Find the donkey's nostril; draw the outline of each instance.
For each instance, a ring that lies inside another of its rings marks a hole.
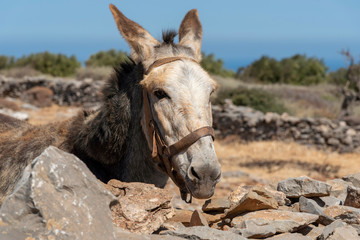
[[[191,168],[190,171],[191,169],[191,174],[196,178],[199,180],[200,180],[200,178],[198,174],[196,172],[192,166]]]

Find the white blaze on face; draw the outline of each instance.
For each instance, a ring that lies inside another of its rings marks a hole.
[[[184,60],[166,64],[154,70],[142,83],[147,88],[150,93],[151,104],[153,108],[154,117],[159,126],[161,134],[165,139],[166,143],[170,145],[176,142],[191,132],[199,128],[206,126],[212,126],[212,122],[210,96],[213,91],[217,88],[217,83],[198,65],[189,61]],[[155,91],[163,91],[169,97],[159,99],[156,95]]]
[[[217,88],[217,83],[197,64],[187,60],[166,64],[153,70],[141,84],[148,90],[152,107],[153,116],[165,141],[168,146],[178,141],[190,133],[202,127],[208,126],[212,126],[212,119],[210,97],[211,93]],[[200,139],[195,143],[185,152],[181,153],[176,156],[172,160],[177,167],[177,169],[185,179],[188,175],[189,167],[193,158],[204,166],[218,164],[212,139],[209,135]],[[167,97],[158,98],[156,91],[163,91]]]

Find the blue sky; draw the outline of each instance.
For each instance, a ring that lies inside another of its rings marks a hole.
[[[356,0],[339,1],[331,0],[304,0],[300,1],[282,0],[253,0],[249,1],[235,0],[230,1],[194,0],[171,1],[167,0],[140,1],[70,0],[53,1],[45,0],[1,0],[0,5],[0,54],[19,56],[26,54],[48,50],[55,53],[74,54],[82,61],[86,60],[92,53],[113,48],[128,51],[128,47],[124,40],[120,37],[108,7],[108,3],[113,3],[128,17],[137,22],[150,32],[155,38],[160,38],[162,29],[178,29],[180,23],[187,11],[193,8],[198,9],[204,32],[203,39],[203,51],[214,54],[225,61],[226,66],[233,69],[249,64],[263,55],[267,55],[278,59],[298,53],[323,58],[331,70],[345,65],[344,59],[339,53],[342,48],[350,49],[356,57],[360,56],[360,1]]]

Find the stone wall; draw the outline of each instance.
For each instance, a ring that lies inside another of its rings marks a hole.
[[[101,97],[100,90],[104,83],[100,81],[93,81],[92,79],[88,79],[80,81],[76,80],[68,79],[57,78],[53,79],[49,79],[45,77],[26,77],[21,79],[7,78],[0,75],[0,97],[5,97],[22,98],[25,91],[37,86],[47,87],[53,91],[53,95],[52,99],[54,103],[61,105],[72,105],[95,104],[99,102]]]
[[[217,131],[217,136],[223,138],[230,136],[234,136],[242,141],[279,140],[285,141],[289,140],[308,145],[314,145],[321,148],[329,148],[343,152],[349,152],[360,151],[360,125],[356,127],[350,127],[344,122],[333,121],[323,118],[316,119],[310,118],[299,118],[290,116],[286,114],[280,115],[273,113],[269,113],[265,114],[247,107],[235,106],[228,100],[224,106],[213,106],[214,127]],[[54,94],[52,98],[54,102],[60,105],[82,105],[87,104],[91,106],[97,103],[101,100],[101,94],[100,92],[103,82],[89,79],[81,81],[57,78],[49,80],[44,77],[29,77],[21,79],[7,78],[0,75],[0,97],[9,97],[22,98],[24,92],[36,86],[42,86],[50,88]]]
[[[214,127],[217,131],[217,136],[224,138],[230,136],[237,136],[239,140],[244,141],[277,140],[285,141],[290,140],[307,145],[314,145],[321,148],[329,148],[343,152],[349,152],[360,151],[360,126],[354,127],[347,126],[345,122],[332,121],[325,118],[313,119],[315,118],[298,118],[284,114],[280,115],[275,113],[263,113],[247,107],[235,106],[229,101],[223,106],[213,106]]]

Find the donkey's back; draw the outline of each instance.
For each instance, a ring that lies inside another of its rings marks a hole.
[[[25,122],[2,114],[0,114],[0,205],[1,205],[5,197],[10,194],[13,190],[17,181],[19,180],[25,167],[44,150],[49,146],[53,145],[64,149],[64,144],[67,130],[68,120],[59,124],[52,124],[41,126],[33,126]]]

